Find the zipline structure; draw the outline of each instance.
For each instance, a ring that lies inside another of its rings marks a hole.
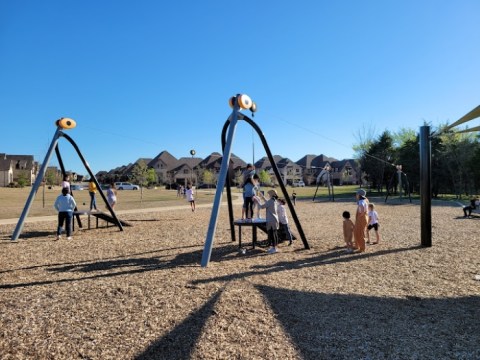
[[[35,181],[13,234],[11,240],[14,241],[18,239],[23,229],[24,223],[27,217],[37,192],[40,187],[43,180],[49,163],[54,150],[56,152],[63,175],[65,175],[65,170],[58,146],[58,140],[62,137],[69,141],[76,151],[85,168],[98,189],[100,189],[99,193],[104,201],[115,223],[122,232],[123,230],[122,225],[107,200],[95,176],[91,170],[88,163],[83,156],[78,146],[71,137],[64,133],[64,130],[72,129],[76,127],[76,123],[73,119],[67,118],[61,118],[55,122],[57,128],[44,160],[38,173]]]
[[[431,138],[440,134],[432,134],[430,131],[430,126],[421,126],[419,136],[420,144],[420,185],[421,207],[421,245],[427,247],[432,247],[432,229],[431,206],[432,193],[431,180]],[[476,118],[480,117],[480,105],[449,126],[448,126],[443,130],[446,131]],[[458,133],[464,133],[480,131],[480,126],[458,131]]]
[[[328,191],[328,197],[329,201],[335,201],[333,184],[332,179],[331,172],[332,168],[328,163],[324,168],[320,168],[322,169],[316,179],[316,182],[317,186],[312,201],[315,202],[319,186],[322,184],[326,184]]]
[[[240,119],[247,122],[257,133],[261,141],[280,187],[305,248],[310,250],[310,248],[294,208],[266,140],[260,128],[252,119],[240,112],[242,110],[250,110],[253,114],[257,109],[256,103],[252,101],[248,95],[239,94],[229,99],[229,105],[233,110],[230,116],[225,123],[222,132],[222,148],[223,152],[221,165],[212,211],[201,261],[201,266],[204,267],[208,266],[211,255],[223,190],[226,187],[230,226],[232,241],[235,241],[235,234],[229,169],[231,155],[231,151],[237,124]]]

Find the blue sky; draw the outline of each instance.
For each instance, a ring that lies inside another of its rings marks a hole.
[[[54,121],[61,117],[71,117],[77,121],[77,127],[67,133],[75,140],[94,171],[107,170],[167,150],[177,158],[187,156],[193,148],[201,158],[221,149],[220,136],[222,127],[230,113],[228,98],[237,93],[247,93],[259,107],[254,119],[264,132],[272,152],[296,161],[306,154],[324,154],[341,159],[353,156],[352,145],[358,142],[357,134],[363,128],[396,131],[403,127],[416,130],[426,122],[435,125],[452,122],[479,105],[480,61],[480,2],[476,0],[442,1],[245,1],[241,2],[219,1],[14,1],[0,0],[0,118],[2,131],[0,151],[10,154],[32,154],[42,162],[55,131]],[[246,122],[239,122],[232,151],[248,162],[252,159],[254,142],[256,160],[265,155],[260,142]],[[60,149],[67,168],[86,174],[68,142],[61,139]]]

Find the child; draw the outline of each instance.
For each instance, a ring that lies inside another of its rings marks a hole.
[[[292,194],[292,199],[294,207],[296,205],[296,201],[297,195],[294,191]]]
[[[246,215],[247,219],[248,217],[247,199],[247,189],[245,188],[248,183],[251,182],[252,178],[255,174],[255,170],[253,165],[249,163],[246,167],[242,174],[242,182],[241,186],[243,190],[243,197],[244,201],[242,207],[242,220],[244,220]],[[253,210],[252,211],[252,217],[253,215]],[[253,203],[251,206],[253,207]],[[258,174],[257,177],[258,179]]]
[[[353,238],[354,224],[350,218],[350,212],[346,211],[344,211],[342,215],[343,217],[343,232],[344,240],[346,244],[346,252],[349,253],[353,253],[354,247],[352,242]]]
[[[93,178],[91,178],[89,182],[89,189],[88,187],[90,198],[91,198],[90,205],[90,211],[94,210],[93,209],[97,210],[96,201],[96,197],[97,187]]]
[[[187,201],[190,203],[192,212],[195,212],[195,204],[194,195],[194,191],[191,184],[187,184],[186,195]]]
[[[354,232],[354,237],[356,246],[359,252],[365,252],[365,232],[367,227],[368,221],[368,201],[365,190],[359,189],[356,193],[357,207],[355,223]]]
[[[111,183],[111,184],[107,191],[107,201],[113,211],[113,209],[117,202],[117,193],[116,188],[114,183]]]
[[[368,212],[369,221],[367,229],[367,243],[370,244],[370,240],[369,231],[373,228],[375,232],[376,236],[376,242],[372,242],[372,244],[378,244],[380,239],[379,231],[378,230],[379,226],[378,222],[379,218],[378,219],[378,214],[375,210],[375,205],[371,202],[368,206],[369,211]]]
[[[291,246],[293,242],[293,236],[292,234],[288,223],[288,219],[285,206],[286,202],[284,199],[279,199],[279,204],[277,208],[279,221],[280,233],[285,235],[285,239],[289,241],[288,245]]]
[[[69,189],[66,187],[62,187],[62,195],[58,196],[54,204],[55,209],[58,211],[58,220],[57,235],[56,240],[59,240],[61,237],[61,233],[64,222],[65,222],[66,231],[67,235],[67,240],[71,240],[72,224],[73,213],[76,206],[74,198],[69,194]]]
[[[277,212],[277,200],[278,196],[275,190],[268,190],[268,195],[271,196],[269,200],[264,202],[264,204],[259,204],[260,208],[266,209],[266,225],[268,233],[268,237],[270,242],[271,247],[268,251],[269,254],[273,254],[278,252],[277,246],[278,244],[278,236],[277,232],[279,228],[279,222]],[[261,192],[260,196],[264,201],[265,198]]]

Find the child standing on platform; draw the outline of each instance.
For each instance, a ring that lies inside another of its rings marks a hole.
[[[367,229],[367,244],[370,244],[370,240],[369,231],[373,228],[375,232],[376,237],[376,241],[371,243],[374,244],[378,244],[380,240],[379,227],[378,220],[379,220],[377,211],[375,211],[375,205],[371,202],[368,206],[369,211],[368,212],[369,221]]]
[[[350,218],[350,212],[346,211],[344,211],[342,215],[343,217],[343,235],[347,250],[345,251],[348,253],[353,253],[354,248],[353,244],[353,240],[354,224]]]

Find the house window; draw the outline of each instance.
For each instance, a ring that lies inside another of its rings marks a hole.
[[[184,174],[188,174],[191,172],[187,169],[184,169],[183,172]]]

